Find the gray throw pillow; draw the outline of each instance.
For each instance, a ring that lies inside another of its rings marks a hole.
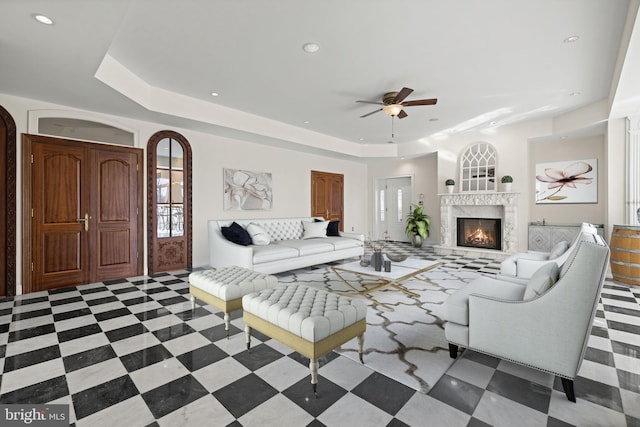
[[[552,260],[564,254],[569,247],[569,242],[567,241],[560,241],[553,246],[549,254],[548,260]]]
[[[557,264],[554,262],[549,262],[540,267],[532,276],[529,280],[527,284],[523,298],[524,301],[538,297],[544,293],[555,284],[558,279],[559,271]]]

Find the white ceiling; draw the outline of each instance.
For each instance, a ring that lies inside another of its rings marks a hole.
[[[401,1],[349,0],[304,1],[300,0],[1,0],[0,5],[0,92],[96,111],[269,143],[304,144],[300,148],[335,151],[363,144],[389,145],[393,120],[381,112],[365,118],[358,117],[375,109],[376,105],[358,104],[356,100],[380,100],[383,94],[407,86],[415,90],[406,100],[437,97],[438,105],[407,107],[408,118],[394,120],[394,143],[405,144],[437,139],[438,135],[483,129],[563,113],[610,97],[621,43],[626,44],[624,32],[629,0],[405,0]],[[36,12],[53,18],[55,25],[45,26],[32,19]],[[302,44],[315,41],[321,48],[315,55],[303,52]],[[563,41],[574,34],[580,38],[571,44]]]

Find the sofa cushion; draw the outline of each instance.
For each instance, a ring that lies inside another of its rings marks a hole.
[[[278,245],[273,243],[265,246],[253,246],[253,265],[290,258],[295,258],[299,256],[299,252],[295,248]]]
[[[331,221],[328,223],[326,235],[329,236],[334,237],[338,237],[340,236],[339,229],[339,221]]]
[[[263,228],[256,224],[252,223],[247,225],[247,231],[250,235],[254,245],[267,245],[270,243],[271,239],[268,233]]]
[[[303,234],[302,239],[321,238],[327,238],[327,230],[328,222],[326,221],[313,222],[307,221],[302,221],[303,229]]]
[[[444,304],[444,312],[445,320],[463,325],[469,325],[469,295],[474,294],[514,301],[522,301],[525,287],[515,283],[503,281],[483,276],[474,280],[465,287],[458,290],[453,294],[448,297]]]
[[[549,289],[558,280],[559,270],[558,265],[554,262],[550,262],[545,264],[536,271],[528,281],[523,298],[523,300],[529,300],[541,295]]]
[[[332,237],[327,237],[326,242],[331,243],[336,250],[346,249],[356,247],[362,246],[363,244],[362,242],[356,239],[348,237],[338,237],[330,236]]]
[[[323,239],[321,240],[311,240],[296,239],[292,240],[284,240],[273,243],[276,245],[283,246],[295,249],[300,256],[310,255],[315,254],[328,252],[332,252],[334,250],[334,246],[329,242]]]
[[[552,260],[559,257],[560,256],[569,248],[569,242],[567,241],[560,241],[554,245],[549,253],[548,258],[548,259]]]
[[[242,226],[235,222],[233,222],[227,227],[221,227],[221,231],[224,237],[228,240],[232,242],[240,245],[247,246],[252,243],[251,237],[249,234]]]

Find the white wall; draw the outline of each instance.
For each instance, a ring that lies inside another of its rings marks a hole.
[[[530,184],[531,178],[531,173],[527,154],[528,150],[529,139],[543,135],[547,135],[551,132],[552,122],[548,120],[536,120],[487,129],[482,131],[473,131],[457,134],[453,134],[446,137],[446,151],[438,152],[437,188],[441,194],[445,191],[445,180],[452,177],[457,183],[454,191],[458,191],[460,180],[459,156],[469,145],[479,142],[487,142],[494,146],[497,152],[497,161],[496,176],[498,180],[505,175],[509,175],[513,177],[512,191],[518,193],[518,251],[527,251],[529,212],[529,206],[532,199]],[[498,182],[498,190],[501,190],[501,186]]]
[[[609,171],[606,190],[607,201],[605,223],[605,237],[609,240],[614,225],[619,224],[626,224],[627,220],[625,211],[626,201],[625,193],[626,191],[626,139],[628,136],[625,118],[610,120],[608,124],[608,130],[605,142],[606,150],[605,161]]]
[[[537,204],[532,200],[530,204],[529,217],[532,221],[545,219],[546,223],[553,224],[574,224],[584,222],[599,224],[604,224],[606,219],[608,165],[605,158],[605,149],[604,136],[593,136],[580,138],[568,138],[564,140],[548,142],[531,142],[529,149],[529,168],[532,172],[529,182],[530,194],[535,195],[535,167],[537,163],[543,163],[587,159],[596,158],[598,163],[597,189],[598,193],[598,203],[588,204]]]
[[[368,183],[367,187],[369,198],[367,211],[370,228],[367,232],[374,238],[382,238],[382,236],[373,236],[374,214],[374,195],[376,178],[388,178],[402,176],[413,176],[412,204],[418,204],[420,192],[424,194],[424,212],[431,217],[431,228],[430,237],[426,240],[427,244],[439,244],[440,228],[440,211],[438,194],[438,165],[437,152],[432,154],[406,160],[398,159],[377,160],[369,162]]]
[[[144,149],[150,136],[159,130],[169,129],[180,133],[190,142],[193,155],[193,267],[208,265],[207,219],[228,218],[256,218],[308,216],[311,210],[310,171],[315,170],[344,174],[344,229],[348,231],[367,232],[369,218],[362,206],[367,206],[369,198],[367,168],[366,164],[266,146],[168,126],[158,123],[147,122],[114,116],[105,116],[111,123],[116,122],[137,133],[138,139],[136,146]],[[273,173],[273,209],[269,211],[254,211],[232,212],[223,210],[223,168],[245,169]],[[21,201],[21,134],[28,132],[28,111],[58,109],[62,111],[79,110],[40,101],[0,94],[0,103],[12,116],[16,123],[18,139],[17,144],[17,275],[17,285],[21,287],[22,216]],[[146,237],[146,212],[144,212],[145,232]],[[100,115],[96,115],[93,119],[97,121]]]
[[[267,218],[309,216],[311,211],[311,193],[310,170],[344,174],[344,230],[365,233],[368,228],[368,218],[362,207],[367,205],[368,193],[362,189],[367,189],[367,168],[364,164],[259,145],[236,140],[231,140],[186,132],[181,132],[191,143],[194,155],[193,164],[194,175],[193,180],[194,266],[206,265],[208,261],[207,248],[208,242],[203,239],[196,239],[196,229],[200,227],[200,232],[206,234],[206,229],[202,230],[208,219]],[[272,173],[273,201],[273,209],[269,211],[224,211],[222,206],[223,194],[223,168],[244,169]]]

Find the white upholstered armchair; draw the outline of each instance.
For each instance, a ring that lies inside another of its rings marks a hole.
[[[510,256],[502,262],[498,278],[502,280],[508,280],[524,284],[543,264],[554,261],[560,268],[566,260],[578,241],[580,233],[584,232],[592,234],[597,234],[597,228],[592,224],[586,223],[582,223],[580,232],[570,245],[567,241],[558,242],[549,252],[543,252],[531,251],[524,253],[517,253]]]
[[[444,303],[445,323],[445,334],[449,344],[451,358],[457,357],[459,346],[541,370],[560,377],[568,399],[575,402],[574,381],[580,368],[586,349],[609,259],[609,248],[600,235],[582,232],[562,266],[549,262],[540,268],[525,285],[482,276],[450,296]]]

